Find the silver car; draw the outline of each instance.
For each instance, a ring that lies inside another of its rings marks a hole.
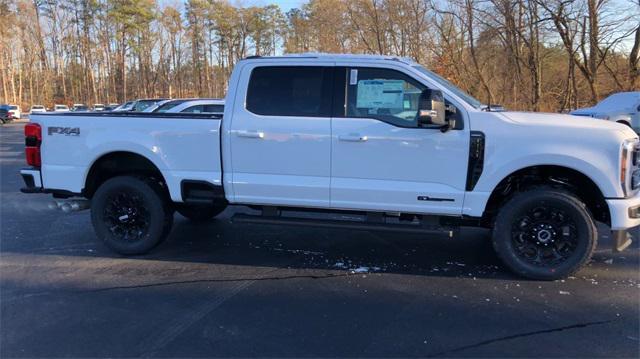
[[[632,127],[636,132],[640,132],[640,92],[621,92],[613,94],[601,101],[596,105],[592,107],[575,110],[571,112],[572,115],[592,117],[621,123]]]

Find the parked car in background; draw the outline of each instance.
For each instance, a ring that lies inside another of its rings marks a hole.
[[[162,101],[169,100],[165,98],[158,98],[156,99],[139,99],[134,101],[130,101],[118,107],[113,111],[120,112],[126,111],[135,112],[142,112],[150,106]]]
[[[11,122],[13,120],[13,116],[9,113],[9,109],[6,107],[0,107],[0,122],[3,124]]]
[[[224,100],[220,99],[203,99],[199,100],[188,101],[173,107],[165,111],[167,113],[192,113],[213,114],[217,114],[222,115],[224,112]]]
[[[160,101],[148,107],[144,110],[142,112],[150,113],[151,112],[165,112],[163,111],[157,111],[158,109],[163,108],[170,108],[186,101],[194,100],[196,99],[169,99],[161,101]]]
[[[78,112],[82,112],[89,111],[89,107],[83,104],[74,104],[71,109],[71,111]]]
[[[570,112],[572,115],[592,117],[620,123],[624,124],[633,128],[636,132],[640,132],[640,91],[634,92],[622,92],[613,94],[601,101],[596,105],[592,107],[575,110]]]
[[[119,112],[131,111],[135,102],[136,101],[128,101],[114,108],[112,111]]]
[[[8,105],[8,111],[12,116],[15,119],[20,119],[21,117],[21,111],[20,106],[13,104],[14,105],[10,105],[12,104]]]
[[[132,111],[137,112],[142,112],[147,108],[159,102],[164,101],[169,99],[166,98],[161,98],[157,99],[141,99],[137,100],[133,106]]]
[[[35,113],[39,113],[46,112],[46,108],[42,105],[32,105],[30,109],[30,114]]]
[[[217,106],[224,105],[224,100],[211,98],[188,98],[184,99],[177,99],[167,100],[159,102],[154,105],[150,106],[142,112],[151,112],[155,113],[170,112],[182,112],[180,111],[172,111],[177,107],[182,105],[186,103],[190,103],[194,101],[205,101],[212,104]],[[224,112],[222,107],[219,112],[220,113]],[[220,108],[216,108],[217,111]],[[214,112],[218,114],[218,111]],[[184,109],[183,107],[180,108]]]
[[[55,106],[54,104],[53,112],[68,112],[70,111],[68,106],[64,105],[62,105],[56,104]]]
[[[93,109],[93,111],[105,111],[105,105],[103,104],[94,104]]]
[[[118,104],[110,104],[105,106],[103,111],[113,111],[120,105]]]

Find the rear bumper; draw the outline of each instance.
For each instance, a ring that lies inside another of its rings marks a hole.
[[[624,230],[635,227],[640,225],[640,193],[633,197],[624,199],[607,199],[606,201],[608,205],[611,219],[611,230]]]
[[[54,198],[84,197],[82,193],[71,192],[71,191],[60,189],[44,188],[42,181],[41,172],[38,168],[25,168],[19,171],[23,179],[25,186],[20,189],[21,193],[37,193],[52,194]]]
[[[25,168],[20,170],[21,175],[26,186],[20,189],[22,193],[42,193],[43,191],[42,181],[41,177],[41,173],[39,169],[29,168]]]

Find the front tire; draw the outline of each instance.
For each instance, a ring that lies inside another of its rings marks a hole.
[[[537,189],[519,193],[509,199],[499,212],[495,222],[492,239],[495,251],[504,264],[517,274],[528,278],[540,280],[554,280],[564,278],[579,270],[591,257],[597,243],[597,230],[595,222],[583,202],[571,193],[548,187],[543,187]]]
[[[107,247],[118,253],[126,255],[144,254],[164,240],[170,231],[173,221],[173,212],[168,203],[161,187],[153,181],[131,176],[118,176],[105,181],[97,190],[92,198],[91,215],[93,226],[97,237],[104,242]]]

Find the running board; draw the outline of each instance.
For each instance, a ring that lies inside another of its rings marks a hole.
[[[446,227],[435,225],[413,224],[394,224],[363,221],[338,220],[324,219],[312,219],[292,217],[255,215],[243,214],[239,213],[232,216],[231,221],[234,223],[242,223],[268,225],[284,225],[342,229],[370,231],[396,232],[426,234],[445,234],[452,238],[457,230],[455,227]]]

